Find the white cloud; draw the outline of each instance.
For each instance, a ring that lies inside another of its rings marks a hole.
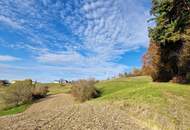
[[[16,1],[7,0],[7,2],[0,2],[0,15],[4,21],[15,26],[22,24],[23,27],[21,35],[25,35],[27,39],[27,43],[33,46],[37,45],[41,47],[54,47],[62,49],[69,46],[65,44],[66,42],[72,44],[71,46],[82,46],[76,43],[76,41],[71,38],[68,38],[63,32],[57,31],[54,24],[56,24],[51,21],[57,21],[67,25],[71,32],[82,39],[83,44],[82,48],[90,50],[90,51],[99,52],[102,46],[107,47],[114,51],[117,50],[118,43],[123,48],[119,50],[125,53],[125,51],[135,47],[145,47],[148,45],[147,26],[148,12],[149,10],[143,7],[143,3],[147,0],[108,0],[110,1],[100,0],[93,1],[91,0],[78,0],[64,1],[58,0],[55,2],[51,0],[14,0]],[[2,15],[6,13],[6,17]],[[116,53],[116,56],[121,55]],[[42,3],[45,7],[43,9]]]
[[[143,47],[147,47],[148,43],[147,19],[149,18],[149,11],[145,8],[143,6],[144,1],[134,0],[133,1],[129,0],[108,0],[110,1],[98,0],[94,1],[90,0],[86,0],[79,6],[81,7],[75,9],[72,16],[66,16],[67,11],[63,12],[65,12],[63,19],[73,31],[78,36],[84,37],[83,49],[90,50],[90,51],[108,58],[107,60],[113,60],[118,57],[122,54],[135,48]],[[66,8],[65,8],[65,10],[70,10]],[[78,15],[82,13],[84,15]]]
[[[12,20],[9,18],[2,15],[0,15],[0,22],[2,22],[14,28],[18,29],[22,28],[21,27],[17,22]]]
[[[5,55],[0,55],[0,62],[5,62],[14,61],[21,60],[21,59],[13,56]]]
[[[41,62],[50,63],[56,64],[58,63],[62,63],[62,64],[66,63],[70,63],[78,61],[84,58],[85,57],[83,57],[79,54],[75,52],[66,52],[54,53],[50,53],[46,52],[46,53],[39,55],[36,59]]]

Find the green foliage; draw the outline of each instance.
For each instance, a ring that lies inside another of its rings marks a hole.
[[[150,28],[149,31],[149,35],[151,38],[153,40],[160,44],[164,44],[168,42],[174,43],[178,41],[182,40],[182,36],[184,32],[184,29],[189,23],[190,14],[188,9],[187,6],[190,6],[190,4],[184,1],[186,1],[187,0],[180,1],[182,0],[153,0],[153,7],[151,11],[154,17],[153,19],[156,23],[156,27]]]

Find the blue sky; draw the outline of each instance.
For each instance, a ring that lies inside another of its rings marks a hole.
[[[40,81],[52,81],[61,78],[70,79],[68,80],[94,77],[98,79],[102,79],[116,75],[123,72],[129,71],[134,67],[141,67],[141,57],[145,52],[149,42],[147,29],[148,25],[147,21],[150,17],[149,11],[151,6],[151,0],[13,0],[0,0],[0,79],[20,79],[31,78]]]

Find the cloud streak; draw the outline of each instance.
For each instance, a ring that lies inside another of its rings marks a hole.
[[[12,56],[6,55],[0,55],[0,62],[5,62],[18,61],[22,59]]]
[[[18,23],[14,21],[9,18],[2,15],[0,15],[0,22],[2,22],[16,29],[20,29],[21,27]]]

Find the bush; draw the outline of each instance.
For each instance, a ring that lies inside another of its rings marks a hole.
[[[96,81],[92,79],[88,80],[81,80],[77,81],[72,84],[72,88],[71,92],[72,94],[76,99],[77,100],[81,102],[83,102],[87,100],[89,100],[93,98],[95,98],[99,96],[99,92],[97,90],[95,86]]]
[[[48,87],[36,86],[32,82],[32,80],[25,80],[23,81],[18,81],[10,86],[6,92],[3,96],[3,98],[5,102],[8,107],[13,106],[15,106],[31,102],[35,99],[38,99],[46,96],[48,91]]]
[[[135,68],[134,67],[131,74],[134,76],[142,76],[142,72],[141,69]]]
[[[182,76],[176,76],[172,78],[171,82],[174,83],[178,83],[183,84],[187,83],[186,77]]]
[[[19,105],[24,103],[31,102],[32,100],[32,94],[34,87],[34,85],[33,85],[31,80],[26,80],[24,81],[17,81],[16,83],[12,84],[3,97],[7,105],[16,106],[14,105]]]
[[[49,92],[48,87],[49,86],[37,86],[39,87],[35,87],[32,93],[32,98],[34,99],[38,99],[46,97],[48,92]]]

